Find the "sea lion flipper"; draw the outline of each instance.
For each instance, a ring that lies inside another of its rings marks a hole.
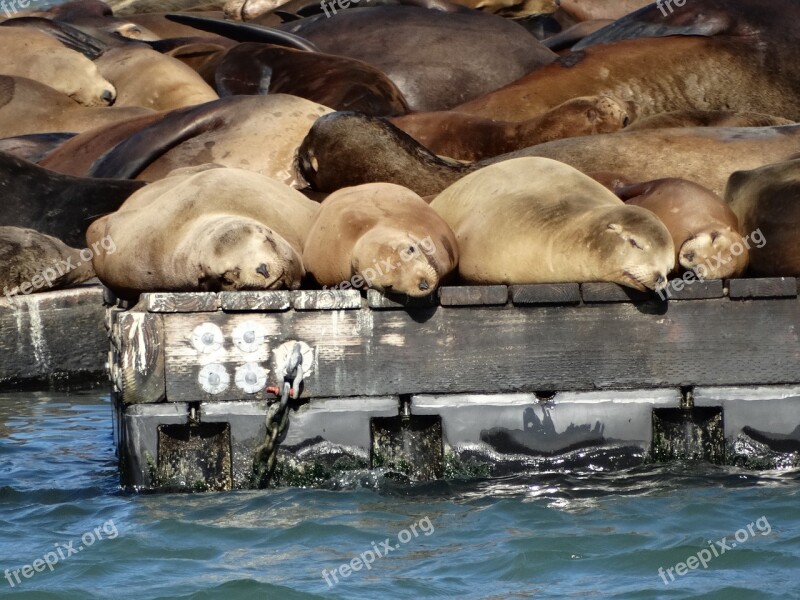
[[[279,45],[314,52],[319,52],[318,48],[311,42],[301,37],[291,33],[250,23],[231,22],[219,19],[172,13],[165,16],[169,20],[223,36],[239,42],[256,42]]]
[[[720,11],[688,12],[689,7],[664,14],[664,9],[654,4],[633,12],[628,15],[585,37],[572,48],[574,52],[591,46],[629,39],[663,37],[681,35],[710,37],[731,31],[736,22],[731,16]]]
[[[159,157],[183,142],[201,133],[217,129],[225,123],[225,119],[219,115],[216,109],[223,104],[238,101],[238,98],[227,98],[173,111],[165,118],[152,123],[113,147],[97,159],[88,170],[87,177],[98,178],[131,179],[139,175],[145,168]]]
[[[82,54],[91,60],[98,58],[109,48],[108,44],[76,28],[65,23],[39,17],[18,17],[1,22],[0,26],[11,27],[22,27],[34,29],[46,34],[62,43],[68,48]]]

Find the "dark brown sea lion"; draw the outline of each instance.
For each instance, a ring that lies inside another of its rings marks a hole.
[[[496,121],[452,111],[411,114],[389,120],[434,153],[458,160],[473,161],[488,158],[557,139],[619,131],[631,122],[632,111],[610,96],[572,99],[535,118],[519,123]]]
[[[0,226],[0,286],[6,298],[14,301],[18,295],[62,289],[89,280],[95,276],[90,253],[85,251],[82,257],[80,250],[68,246],[58,239],[31,229],[4,226]],[[89,260],[83,260],[88,256]]]
[[[399,88],[412,110],[447,110],[458,104],[496,89],[553,60],[557,57],[517,24],[497,16],[476,12],[446,13],[401,6],[387,6],[374,8],[352,8],[339,12],[332,18],[319,15],[280,25],[280,29],[297,35],[311,42],[322,52],[361,60],[385,73]],[[229,36],[235,35],[231,30],[248,25],[239,23],[210,23],[207,30]],[[270,41],[268,40],[235,38],[241,41]]]
[[[800,242],[797,234],[800,229],[800,158],[745,171],[737,171],[730,176],[725,192],[725,200],[738,217],[743,231],[757,232],[760,237],[751,236],[756,245],[750,247],[750,271],[754,274],[765,276],[780,276],[793,277],[800,276]]]
[[[613,22],[614,21],[604,19],[581,22],[567,29],[549,37],[543,40],[544,45],[555,52],[560,52],[568,49],[589,35],[599,30]]]
[[[435,193],[471,171],[486,165],[522,156],[541,156],[564,162],[585,173],[610,171],[636,182],[671,177],[688,179],[720,195],[730,174],[736,170],[749,169],[785,159],[800,150],[800,125],[756,128],[691,128],[644,130],[556,140],[468,165],[443,160],[384,119],[348,113],[335,113],[321,118],[313,126],[300,148],[298,159],[302,175],[317,191],[330,192],[345,186],[378,181],[399,183],[423,196]]]
[[[642,207],[654,213],[670,232],[675,248],[677,265],[706,279],[723,279],[737,277],[744,273],[748,264],[748,248],[743,238],[736,215],[720,197],[703,187],[686,180],[672,178],[640,183],[620,189],[615,193],[628,204]]]
[[[167,117],[170,113],[157,113],[153,112],[97,127],[77,135],[61,145],[39,161],[40,166],[62,174],[78,177],[86,177],[93,163],[112,148],[132,136],[145,127]]]
[[[800,121],[800,70],[793,58],[800,39],[794,24],[800,17],[800,4],[792,0],[777,0],[767,3],[756,0],[692,0],[665,17],[655,4],[611,25],[614,30],[605,43],[572,52],[499,90],[458,106],[457,110],[489,118],[518,121],[537,115],[570,98],[581,96],[609,94],[625,101],[636,101],[642,117],[675,110],[727,110],[758,112]],[[648,27],[671,37],[623,39],[641,34]]]
[[[408,113],[408,106],[400,91],[388,77],[377,69],[363,62],[343,57],[253,43],[242,43],[230,49],[218,63],[215,76],[216,88],[221,96],[254,94],[281,93],[302,97],[337,110],[350,110],[378,116],[388,116]]]
[[[5,190],[0,200],[0,225],[29,228],[53,236],[74,247],[83,247],[86,231],[93,219],[116,210],[135,191],[143,186],[143,182],[78,178],[60,175],[16,157],[0,153],[0,189]]]

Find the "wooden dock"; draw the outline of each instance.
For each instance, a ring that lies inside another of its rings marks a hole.
[[[284,381],[287,360],[298,347],[303,373],[299,397],[289,400],[288,425],[279,438],[271,485],[315,484],[344,470],[381,468],[412,479],[490,475],[569,466],[613,469],[677,457],[774,469],[796,464],[800,443],[800,302],[795,278],[698,282],[674,293],[668,302],[611,284],[576,284],[442,288],[436,298],[406,304],[371,291],[364,297],[358,291],[242,292],[143,295],[136,307],[110,309],[111,351],[109,363],[117,416],[115,429],[125,487],[136,489],[232,489],[264,484],[254,477],[270,423],[278,409],[276,393]]]

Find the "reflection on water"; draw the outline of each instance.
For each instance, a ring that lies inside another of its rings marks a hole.
[[[348,473],[319,490],[289,489],[184,495],[129,495],[119,491],[111,430],[111,404],[98,392],[70,396],[28,393],[0,396],[0,573],[26,566],[53,548],[113,519],[120,535],[107,539],[12,587],[0,578],[0,594],[41,599],[135,598],[378,598],[489,598],[566,597],[683,598],[706,594],[721,598],[797,597],[796,570],[800,527],[798,471],[754,473],[730,468],[682,464],[642,467],[615,473],[553,471],[492,480],[440,481],[406,485],[373,473]],[[773,528],[769,536],[762,536],[665,586],[656,570],[676,564],[764,514]],[[430,536],[419,536],[329,588],[321,572],[334,570],[427,516],[435,530]]]

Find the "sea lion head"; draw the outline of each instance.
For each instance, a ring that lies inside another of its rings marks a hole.
[[[298,289],[305,273],[300,256],[290,244],[270,228],[254,220],[233,215],[215,216],[206,222],[198,238],[188,240],[189,245],[187,249],[188,259],[194,258],[199,272],[198,281],[200,288],[212,291],[223,290],[251,290]]]
[[[724,279],[743,273],[747,266],[749,258],[748,250],[740,234],[728,227],[717,227],[697,233],[683,243],[678,254],[678,263],[687,270],[693,270],[704,279]]]
[[[52,72],[53,87],[61,91],[80,104],[91,107],[96,106],[107,106],[113,104],[116,98],[116,89],[110,82],[103,77],[95,64],[87,58],[76,52],[54,58],[52,62],[46,69]]]
[[[641,290],[651,290],[658,291],[666,286],[668,274],[673,270],[675,262],[675,253],[673,241],[667,229],[654,214],[640,207],[622,205],[600,211],[598,215],[600,219],[599,238],[592,244],[592,250],[597,252],[606,273],[606,280],[614,282]]]
[[[439,285],[440,275],[431,256],[435,249],[431,238],[419,239],[415,236],[406,232],[377,226],[364,234],[354,245],[351,257],[352,271],[363,278],[366,286],[384,292],[403,294],[414,297],[422,297],[431,294]]]

